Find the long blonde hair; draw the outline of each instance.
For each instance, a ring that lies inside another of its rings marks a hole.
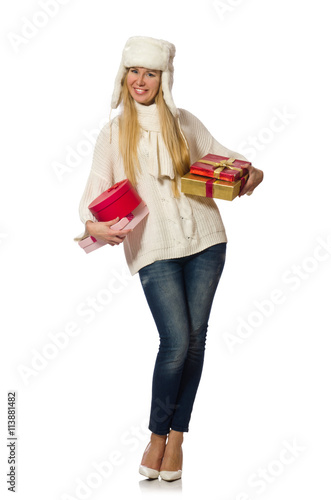
[[[141,172],[137,151],[141,132],[134,100],[129,91],[126,82],[128,71],[122,80],[121,102],[123,103],[123,109],[119,119],[119,146],[124,165],[125,173],[127,177],[134,186],[137,182],[137,173]],[[172,187],[174,196],[178,197],[179,193],[177,185],[178,178],[182,176],[188,171],[190,164],[190,158],[188,148],[179,125],[164,101],[162,87],[162,82],[160,82],[160,87],[155,99],[159,114],[160,119],[162,136],[173,163],[176,178],[172,180]]]

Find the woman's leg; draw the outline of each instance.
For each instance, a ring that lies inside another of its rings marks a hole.
[[[195,255],[185,263],[183,271],[190,326],[190,332],[189,347],[182,374],[176,402],[176,409],[173,416],[171,424],[171,428],[178,431],[188,431],[189,422],[203,367],[206,336],[211,308],[217,287],[224,267],[226,251],[226,243],[222,243],[211,247]]]
[[[161,470],[176,470],[181,467],[182,455],[181,445],[183,441],[183,432],[187,431],[195,397],[201,376],[204,355],[206,334],[211,307],[218,283],[224,267],[226,246],[225,242],[209,248],[198,254],[180,259],[173,259],[166,261],[159,261],[142,269],[139,273],[146,297],[160,334],[160,345],[153,376],[151,414],[149,427],[152,431],[151,442],[159,442],[154,433],[158,434],[158,438],[169,433],[167,444]],[[144,456],[149,467],[154,468],[151,464],[156,463],[152,456],[159,454],[160,447],[154,445]]]
[[[161,463],[160,471],[177,471],[182,470],[183,466],[183,453],[182,449],[183,439],[184,435],[183,432],[178,432],[172,429],[171,428],[168,438],[164,453],[163,459]]]
[[[177,471],[183,468],[183,454],[182,450],[183,432],[179,432],[174,429],[188,429],[191,414],[195,397],[201,377],[204,357],[206,335],[211,307],[218,283],[224,267],[226,248],[226,243],[213,246],[189,259],[184,266],[184,280],[191,327],[189,347],[183,370],[176,403],[177,407],[174,413],[171,425],[171,429],[161,465],[161,471]]]
[[[144,292],[160,335],[160,344],[153,375],[151,410],[149,428],[152,432],[161,435],[168,434],[171,428],[179,432],[187,432],[194,401],[202,373],[207,327],[212,304],[219,280],[224,266],[226,250],[226,243],[221,243],[189,257],[159,261],[141,269],[139,273]]]
[[[159,333],[160,343],[153,374],[152,395],[149,428],[154,434],[165,435],[169,433],[173,414],[177,407],[176,402],[182,374],[189,346],[190,329],[189,316],[185,292],[183,269],[179,259],[169,259],[171,260],[158,261],[141,269],[139,273],[143,289]]]
[[[145,450],[141,461],[141,465],[149,468],[155,470],[160,470],[161,465],[165,450],[167,438],[167,435],[159,435],[152,433],[150,439],[150,441],[147,446]]]

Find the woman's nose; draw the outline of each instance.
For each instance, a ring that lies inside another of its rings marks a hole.
[[[139,86],[143,86],[145,84],[144,80],[143,75],[138,75],[137,78],[137,83]]]

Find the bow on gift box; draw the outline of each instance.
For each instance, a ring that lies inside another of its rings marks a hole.
[[[120,181],[115,184],[108,189],[107,192],[109,192],[116,189],[122,184],[126,181],[124,180],[122,181]]]
[[[236,159],[232,157],[227,160],[222,160],[218,162],[214,162],[203,159],[198,160],[199,163],[203,163],[211,165],[216,168],[214,170],[215,173],[219,173],[224,170],[224,168],[234,169],[240,171],[242,174],[242,170],[240,167],[236,167],[232,165],[235,160]]]

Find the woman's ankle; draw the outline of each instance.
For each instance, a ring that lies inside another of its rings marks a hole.
[[[168,435],[162,435],[156,434],[152,432],[150,437],[150,441],[153,442],[165,443],[167,439]]]
[[[172,429],[171,428],[168,438],[168,442],[180,445],[183,443],[184,437],[184,433],[182,432],[176,431]]]

